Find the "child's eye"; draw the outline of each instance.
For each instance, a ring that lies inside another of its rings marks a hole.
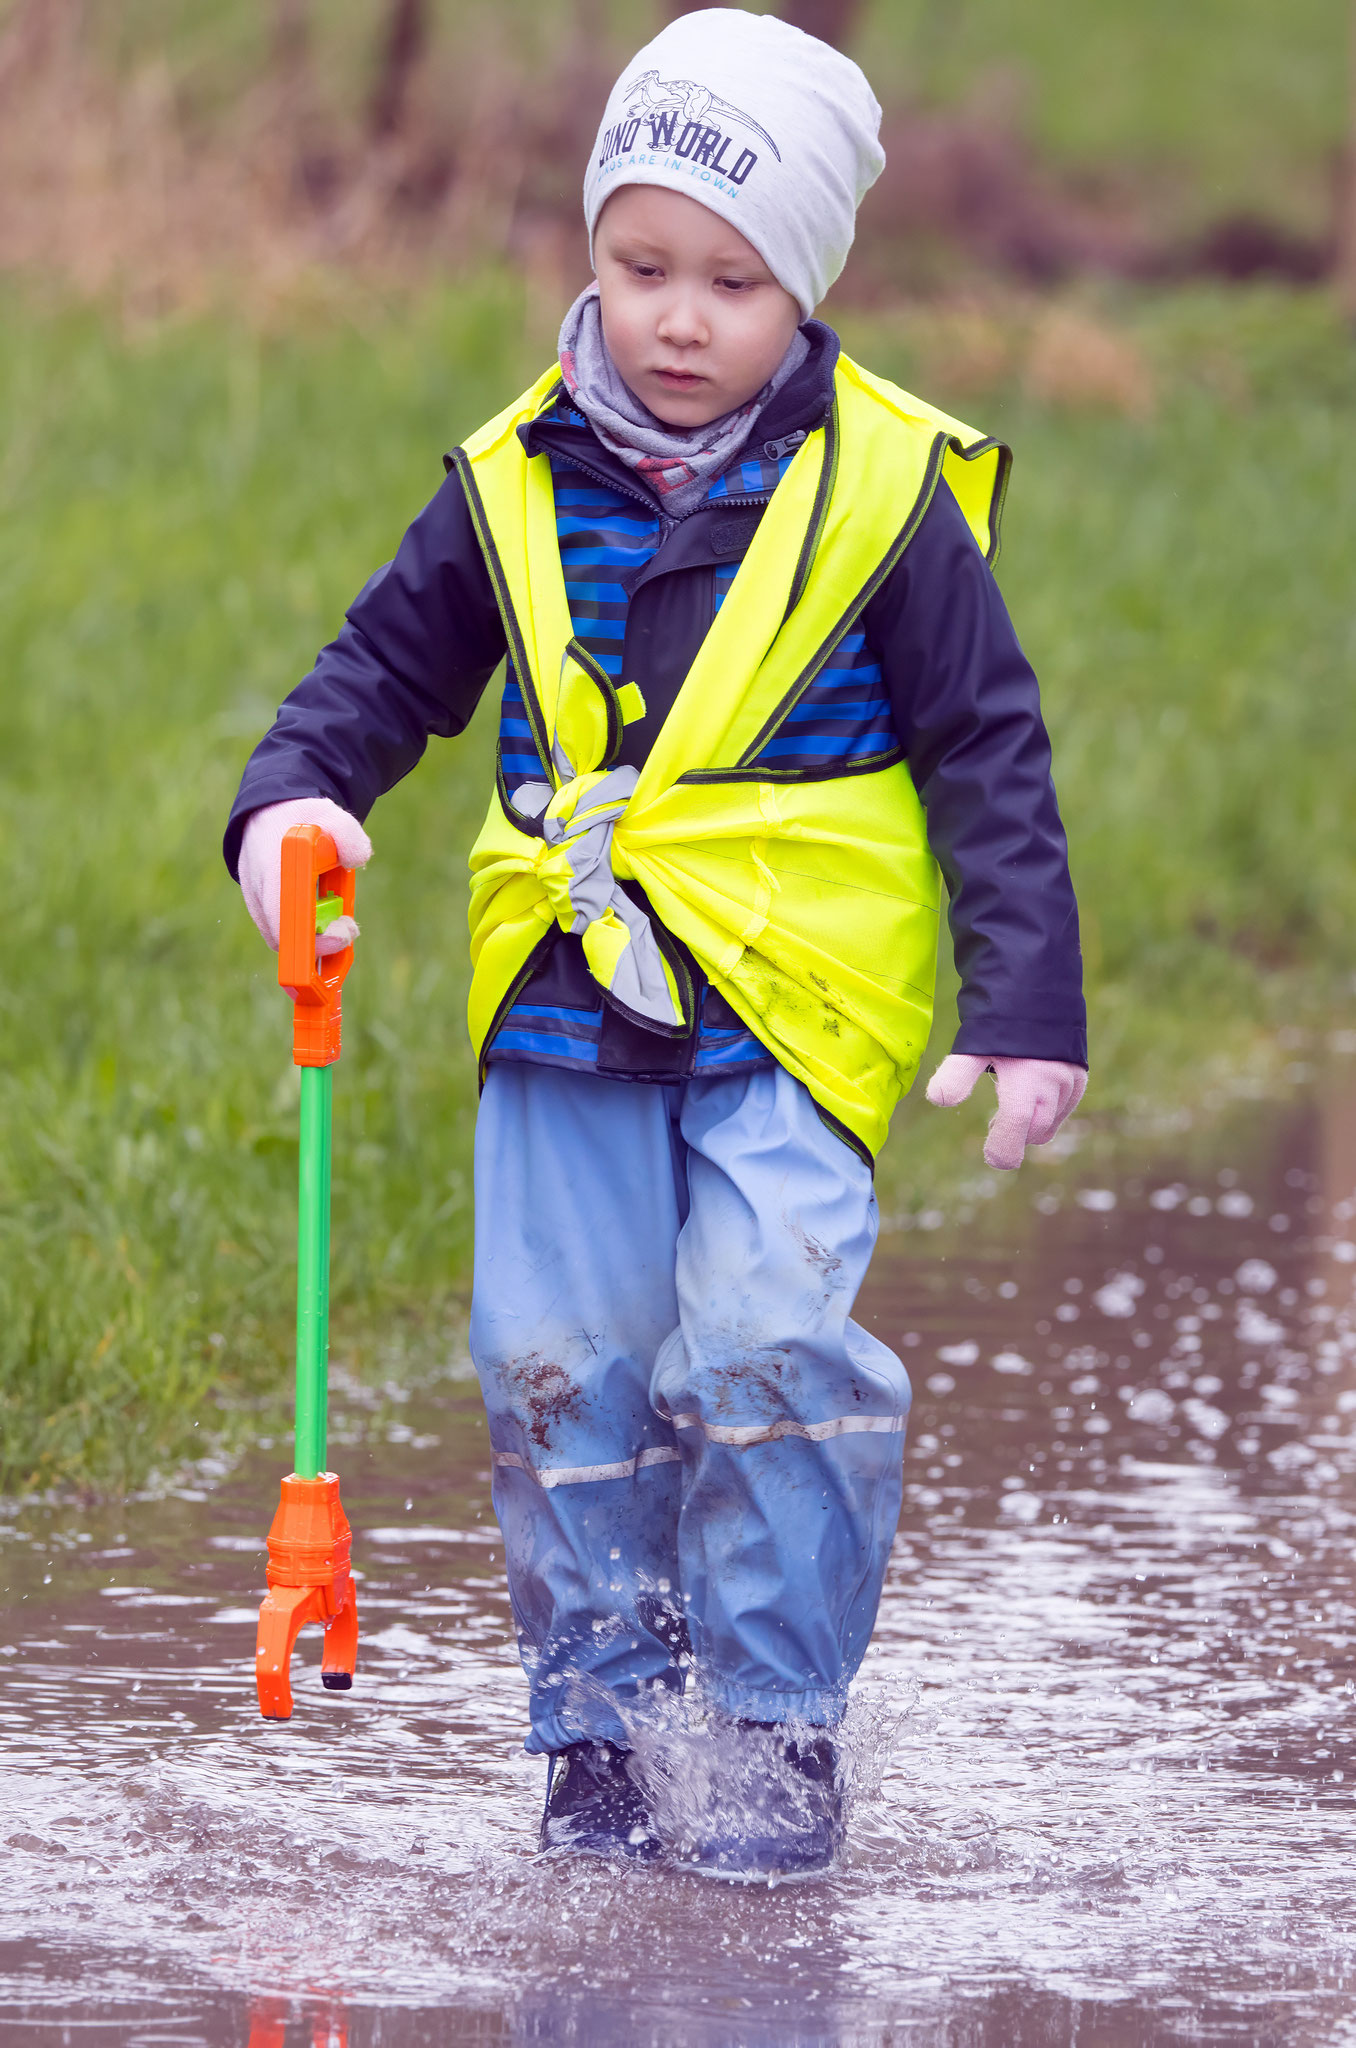
[[[628,267],[633,275],[645,279],[656,278],[662,275],[660,268],[655,265],[633,262]]]
[[[745,293],[755,289],[755,284],[753,280],[736,278],[723,278],[715,280],[718,288],[734,293]]]

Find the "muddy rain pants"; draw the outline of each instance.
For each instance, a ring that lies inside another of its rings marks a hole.
[[[490,1420],[494,1499],[531,1703],[530,1751],[550,1751],[582,1737],[626,1741],[623,1713],[643,1712],[648,1687],[682,1688],[689,1665],[715,1706],[742,1718],[833,1725],[870,1636],[899,1507],[909,1382],[901,1360],[849,1318],[879,1227],[869,1169],[821,1121],[805,1088],[773,1064],[659,1087],[507,1062],[490,1066],[476,1133],[476,1241],[471,1346]]]

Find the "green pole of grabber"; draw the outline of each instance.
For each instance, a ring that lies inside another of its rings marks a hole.
[[[332,1067],[301,1067],[299,1171],[297,1341],[296,1353],[295,1474],[310,1480],[325,1473],[327,1454],[328,1334],[331,1184]]]

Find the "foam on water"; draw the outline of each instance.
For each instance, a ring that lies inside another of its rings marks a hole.
[[[0,1518],[0,1844],[0,2036],[20,2042],[211,2044],[580,2042],[1123,2048],[1172,2042],[1356,2042],[1356,1928],[1351,1909],[1356,1478],[1356,1148],[1351,1111],[1284,1120],[1255,1168],[1047,1185],[1013,1245],[937,1232],[892,1259],[887,1239],[861,1313],[908,1360],[916,1385],[902,1518],[880,1620],[844,1733],[852,1812],[842,1864],[825,1883],[728,1892],[672,1868],[620,1869],[534,1854],[544,1767],[521,1751],[523,1698],[488,1491],[485,1428],[468,1384],[347,1403],[339,1462],[361,1570],[362,1658],[352,1694],[322,1693],[311,1643],[291,1725],[262,1724],[252,1694],[253,1630],[279,1451],[263,1452],[245,1472],[111,1511],[29,1505]],[[636,1747],[679,1841],[715,1800],[738,1800],[738,1764],[692,1708],[637,1725]]]

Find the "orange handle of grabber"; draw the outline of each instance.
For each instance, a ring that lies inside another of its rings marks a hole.
[[[354,958],[353,945],[317,960],[316,934],[330,916],[353,915],[357,872],[339,864],[334,840],[317,825],[291,827],[284,837],[282,847],[278,982],[293,999],[293,1059],[298,1066],[329,1066],[339,1059],[341,1034],[341,990]]]

